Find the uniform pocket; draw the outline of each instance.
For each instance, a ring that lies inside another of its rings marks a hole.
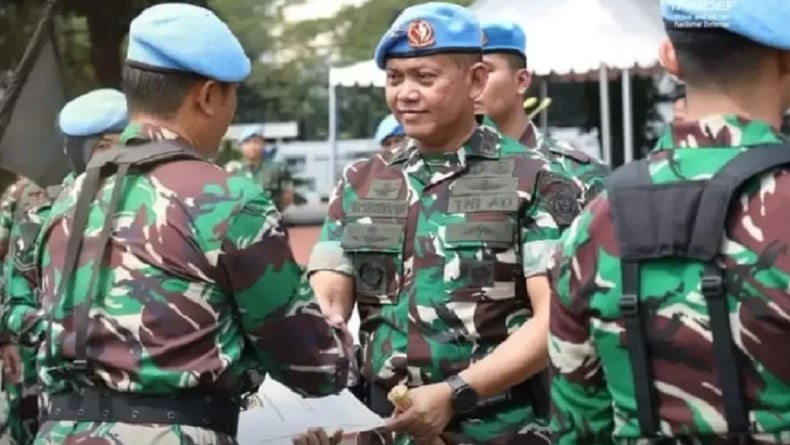
[[[517,261],[514,247],[515,233],[515,225],[509,221],[486,221],[484,222],[464,222],[449,224],[446,228],[442,237],[442,243],[444,250],[444,278],[445,290],[451,300],[459,301],[503,300],[515,298],[515,280],[517,269]]]
[[[352,261],[354,271],[355,291],[358,304],[383,305],[396,305],[401,288],[402,270],[402,256],[404,229],[404,224],[380,223],[373,224],[359,223],[348,223],[345,228],[341,245]]]

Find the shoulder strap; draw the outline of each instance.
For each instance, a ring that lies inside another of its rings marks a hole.
[[[580,164],[587,164],[591,162],[591,157],[584,152],[570,146],[563,146],[558,141],[551,139],[547,139],[543,142],[548,145],[548,151],[570,158]]]
[[[76,357],[72,364],[78,369],[87,369],[87,334],[90,317],[89,312],[95,295],[99,272],[112,229],[113,217],[118,205],[120,194],[126,175],[131,167],[138,169],[178,160],[191,159],[207,161],[193,150],[174,141],[155,141],[144,145],[134,146],[117,146],[95,154],[89,162],[77,201],[66,249],[64,266],[58,294],[63,298],[69,297],[71,305],[75,310],[76,343],[75,348]],[[115,173],[115,181],[93,260],[91,274],[84,302],[78,305],[73,301],[74,293],[72,287],[74,274],[82,246],[82,239],[87,223],[90,206],[100,188],[101,178]]]
[[[731,333],[725,278],[723,273],[714,262],[725,228],[728,211],[733,197],[747,180],[779,166],[790,164],[790,147],[773,144],[750,148],[732,159],[709,180],[687,181],[653,185],[646,160],[640,160],[617,169],[606,181],[610,199],[612,221],[621,256],[622,288],[620,307],[625,326],[626,346],[632,366],[638,417],[642,436],[651,437],[658,433],[657,409],[644,322],[639,293],[640,285],[639,279],[640,263],[646,260],[671,257],[695,259],[706,263],[701,280],[701,291],[707,302],[712,332],[716,375],[721,388],[729,433],[744,434],[750,430],[738,365],[738,357]]]

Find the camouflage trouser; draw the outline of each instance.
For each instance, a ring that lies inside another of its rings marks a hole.
[[[498,430],[493,424],[485,438],[477,438],[470,434],[461,434],[457,432],[445,432],[441,437],[446,445],[551,445],[552,443],[547,422],[531,423],[517,432],[504,432],[491,438],[491,432]],[[414,441],[404,436],[396,437],[383,431],[374,431],[360,434],[357,441],[357,445],[413,445]]]
[[[34,443],[36,445],[68,445],[84,443],[94,445],[237,445],[235,439],[227,435],[196,427],[176,425],[140,425],[121,423],[104,422],[100,423],[88,422],[69,422],[61,421],[57,422],[47,421],[42,424]]]
[[[0,444],[19,445],[28,445],[32,443],[38,429],[38,397],[35,385],[10,384],[6,383],[2,400],[2,424],[0,431]]]

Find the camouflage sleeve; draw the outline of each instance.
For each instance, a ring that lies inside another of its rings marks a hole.
[[[339,392],[346,386],[349,367],[351,341],[342,332],[331,327],[323,316],[308,284],[301,277],[301,271],[293,257],[280,215],[265,194],[260,194],[245,205],[228,223],[228,229],[218,261],[228,287],[234,298],[242,328],[260,367],[274,378],[304,396],[321,396]]]
[[[554,443],[558,445],[594,445],[611,443],[614,424],[611,396],[606,385],[605,376],[592,338],[588,307],[589,295],[583,294],[586,288],[574,276],[573,264],[579,259],[574,256],[578,247],[587,241],[586,231],[592,215],[586,210],[565,233],[562,249],[554,256],[549,277],[552,289],[552,297],[550,309],[549,354],[551,371],[552,429]]]
[[[609,173],[609,168],[604,164],[594,159],[589,165],[587,165],[581,173],[580,178],[583,181],[585,189],[585,196],[584,201],[585,205],[588,204],[598,196],[605,188],[605,180]]]
[[[308,273],[324,270],[328,270],[347,275],[353,275],[353,267],[350,259],[341,246],[344,225],[343,220],[343,196],[347,182],[342,178],[335,188],[329,203],[328,213],[322,226],[318,241],[313,247],[307,267]]]
[[[565,172],[551,164],[546,164],[546,169],[538,174],[536,186],[530,203],[526,209],[521,226],[522,254],[522,264],[526,278],[546,274],[550,260],[558,245],[563,230],[569,226],[580,210],[580,197],[584,194],[576,181]]]
[[[3,302],[2,311],[2,328],[16,336],[22,345],[35,346],[42,340],[45,328],[44,315],[36,295],[37,282],[35,267],[35,243],[41,227],[48,214],[48,207],[44,208],[32,209],[13,227],[10,239],[15,243],[9,254],[13,256],[4,264],[3,274],[6,285],[7,300]]]
[[[13,215],[17,199],[18,191],[18,184],[14,183],[7,188],[0,197],[0,260],[3,260],[8,250],[8,242],[13,221]]]

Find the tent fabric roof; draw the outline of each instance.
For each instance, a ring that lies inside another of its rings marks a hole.
[[[659,7],[659,0],[530,0],[529,5],[512,0],[478,0],[470,6],[480,20],[508,19],[518,21],[527,33],[527,52],[530,69],[537,75],[550,75],[585,74],[598,69],[603,62],[612,69],[652,68],[658,63],[658,43],[666,37]],[[347,87],[354,86],[384,86],[385,74],[370,60],[341,68],[333,68],[330,72],[330,85]]]

